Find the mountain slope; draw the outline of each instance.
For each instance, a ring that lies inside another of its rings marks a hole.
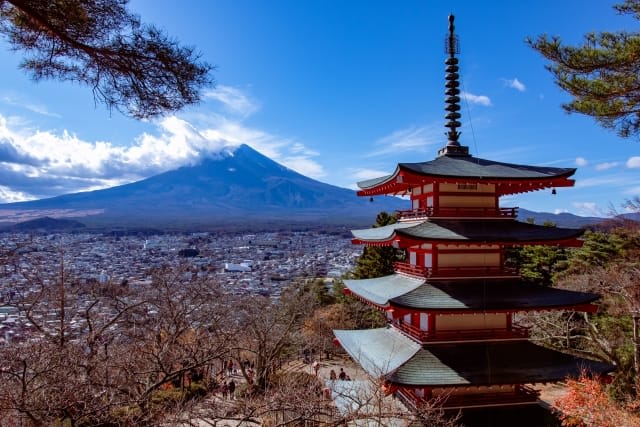
[[[375,203],[370,203],[368,198],[358,198],[354,191],[326,184],[306,177],[283,166],[264,156],[246,145],[242,145],[233,152],[222,153],[218,158],[204,159],[199,165],[182,167],[136,182],[107,189],[65,195],[47,199],[9,204],[1,207],[15,209],[103,209],[102,218],[122,221],[140,219],[158,223],[177,221],[189,222],[246,220],[261,221],[300,221],[323,220],[335,222],[341,220],[374,222],[376,213],[382,210],[392,211],[406,206],[406,201],[389,197],[376,198]]]

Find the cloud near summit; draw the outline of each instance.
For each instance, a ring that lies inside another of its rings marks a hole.
[[[217,92],[207,95],[222,102],[224,113],[215,112],[192,117],[169,116],[153,124],[151,128],[139,135],[127,146],[117,145],[108,141],[84,141],[71,131],[34,130],[0,115],[0,180],[3,184],[0,193],[0,203],[43,198],[63,194],[105,188],[138,180],[186,165],[197,164],[202,158],[214,156],[222,150],[246,144],[288,167],[312,178],[320,178],[325,174],[321,165],[313,159],[319,154],[305,148],[301,143],[246,126],[235,117],[245,118],[259,108],[239,90],[222,86]],[[233,110],[233,114],[224,114],[229,110]]]

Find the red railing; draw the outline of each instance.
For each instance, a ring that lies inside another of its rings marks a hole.
[[[465,266],[463,267],[440,267],[432,269],[430,277],[434,278],[443,277],[441,278],[458,277],[469,277],[508,276],[516,276],[519,274],[517,269],[513,267],[499,266]]]
[[[411,264],[404,262],[396,262],[392,265],[397,273],[401,273],[421,278],[426,277],[437,279],[438,278],[465,277],[488,277],[492,276],[507,277],[514,277],[519,275],[517,268],[501,266],[475,266],[453,267],[446,267],[430,268]]]
[[[425,331],[406,323],[394,324],[394,326],[407,335],[424,343],[436,341],[462,341],[485,340],[527,339],[530,334],[528,328],[517,326],[513,326],[509,329],[503,328],[479,329],[474,329],[447,331]]]
[[[437,209],[431,207],[426,208],[419,208],[407,210],[400,210],[396,211],[396,218],[399,220],[413,220],[425,218],[440,217],[453,217],[457,218],[472,217],[495,218],[516,218],[518,207],[506,208],[467,207],[441,207]]]
[[[519,404],[528,404],[537,402],[539,396],[539,392],[531,387],[520,385],[513,391],[480,393],[476,394],[451,394],[433,398],[427,399],[418,396],[410,389],[399,389],[397,393],[399,398],[414,410],[419,408],[423,404],[435,404],[445,409],[453,409],[475,407],[501,406]]]
[[[394,262],[393,266],[395,271],[396,272],[418,277],[430,277],[430,269],[426,267],[422,266],[413,265],[409,263],[401,262]]]

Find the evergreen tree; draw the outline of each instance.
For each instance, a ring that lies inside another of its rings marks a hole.
[[[557,84],[574,98],[562,106],[568,113],[579,113],[591,116],[603,127],[614,130],[622,137],[636,136],[640,134],[640,39],[640,33],[634,32],[619,31],[613,32],[588,33],[585,37],[584,43],[579,46],[570,46],[563,44],[559,37],[543,35],[527,41],[531,47],[539,52],[551,62],[547,67],[555,77]],[[626,0],[622,3],[614,6],[618,13],[633,15],[636,19],[640,19],[640,0]]]
[[[613,261],[623,255],[625,248],[631,246],[631,239],[627,239],[621,234],[622,230],[613,230],[613,232],[593,231],[588,230],[583,236],[584,242],[582,247],[572,252],[569,264],[569,272],[578,273],[592,267],[605,267]]]
[[[401,259],[402,255],[401,251],[391,247],[368,246],[363,249],[363,253],[359,259],[353,272],[350,276],[356,279],[373,278],[393,274],[393,263]],[[375,228],[396,223],[396,217],[385,212],[382,212],[377,215],[376,222],[373,226]]]
[[[304,285],[303,288],[305,292],[310,292],[314,297],[315,303],[320,306],[326,306],[335,303],[336,298],[329,289],[326,282],[320,278],[315,278],[317,279],[307,280]]]
[[[0,33],[6,37],[13,50],[23,52],[26,56],[21,66],[34,80],[51,79],[78,82],[92,88],[95,100],[137,118],[149,118],[180,109],[185,105],[197,103],[200,99],[199,90],[212,82],[208,76],[211,66],[199,61],[199,55],[192,48],[182,46],[154,26],[143,24],[138,17],[127,10],[127,0],[0,0]]]
[[[567,251],[563,248],[556,246],[539,245],[510,248],[507,253],[507,263],[517,267],[523,279],[529,282],[546,286],[551,286],[557,274],[563,271],[567,268]],[[545,221],[542,225],[548,227],[556,227],[556,224],[550,221]],[[527,218],[526,223],[535,224],[535,218]]]

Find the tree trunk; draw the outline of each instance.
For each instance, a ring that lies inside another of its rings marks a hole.
[[[636,387],[640,386],[638,379],[640,375],[640,339],[639,335],[640,329],[640,314],[636,313],[632,314],[633,324],[633,348],[635,376]]]

